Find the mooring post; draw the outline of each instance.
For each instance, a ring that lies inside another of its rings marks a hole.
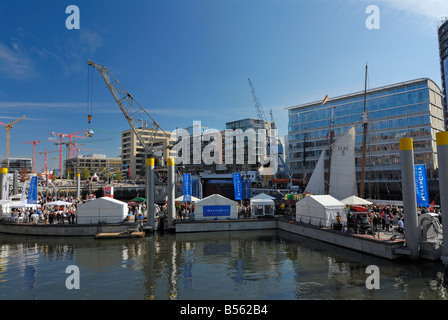
[[[146,179],[146,189],[147,217],[147,225],[150,226],[150,231],[154,231],[154,193],[155,189],[154,184],[154,168],[155,160],[153,156],[152,156],[148,158],[147,157]]]
[[[8,197],[9,187],[8,189],[7,178],[8,169],[9,168],[4,167],[0,168],[0,200],[6,200]]]
[[[77,173],[77,202],[80,198],[80,173]]]
[[[417,214],[416,189],[415,182],[414,163],[413,140],[412,138],[404,138],[399,140],[400,152],[401,173],[402,177],[403,208],[404,210],[404,223],[406,242],[406,246],[411,252],[411,258],[419,258],[419,238]]]
[[[446,236],[448,239],[448,195],[446,194],[448,191],[448,132],[440,132],[436,134],[437,151],[438,163],[438,170],[439,188],[440,204],[442,216],[443,243],[442,248],[441,255],[441,259],[444,265],[448,265],[448,244],[445,240]]]
[[[168,196],[167,202],[168,216],[168,229],[170,229],[174,227],[175,208],[175,187],[176,183],[175,170],[175,158],[171,156],[169,156],[167,160],[168,174],[168,186],[167,190]]]

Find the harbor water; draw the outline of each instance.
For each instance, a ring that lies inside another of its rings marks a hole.
[[[154,233],[139,239],[118,239],[96,240],[92,237],[32,237],[8,235],[0,235],[0,300],[49,300],[57,299],[90,300],[227,300],[306,300],[310,299],[399,300],[444,300],[448,298],[446,279],[443,266],[440,262],[422,261],[411,262],[406,260],[390,261],[363,254],[277,230],[209,232],[205,233]],[[369,275],[368,266],[378,266],[376,288],[369,288],[366,284]]]

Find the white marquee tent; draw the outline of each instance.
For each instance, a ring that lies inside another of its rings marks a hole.
[[[264,193],[261,193],[257,195],[253,197],[252,196],[250,200],[261,199],[273,200],[276,198]]]
[[[273,216],[275,212],[275,204],[273,200],[271,199],[255,199],[251,198],[250,202],[252,209],[251,211],[253,216],[257,217],[258,216]]]
[[[238,219],[238,204],[237,202],[217,194],[213,194],[195,203],[195,220],[212,220],[219,219],[217,220],[230,219]]]
[[[343,222],[346,222],[345,204],[330,195],[310,195],[302,199],[296,203],[296,221],[313,224],[311,225],[330,227],[336,220],[337,214],[339,213]]]
[[[100,197],[102,198],[95,199],[82,204],[78,205],[77,212],[77,224],[95,224],[99,222],[114,223],[122,222],[126,217],[128,213],[128,204],[124,202],[108,197]]]

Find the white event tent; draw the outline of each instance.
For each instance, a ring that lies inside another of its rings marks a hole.
[[[346,222],[345,204],[330,195],[309,195],[302,199],[296,203],[296,221],[324,227],[330,227],[336,220],[337,214],[339,213],[343,222]]]

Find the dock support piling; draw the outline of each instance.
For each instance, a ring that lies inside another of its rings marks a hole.
[[[154,168],[155,160],[153,156],[151,156],[145,160],[147,160],[146,175],[146,182],[147,216],[147,225],[150,227],[151,231],[154,231],[154,193],[155,189],[154,182]]]
[[[175,158],[170,156],[167,160],[168,174],[168,186],[167,190],[168,196],[168,201],[167,205],[168,213],[168,229],[174,228],[175,208],[175,187],[176,183],[175,170]]]
[[[80,197],[80,173],[77,173],[77,191],[76,195],[77,194],[76,196],[79,201]]]
[[[448,264],[448,243],[446,244],[445,240],[445,236],[448,235],[448,194],[447,196],[448,188],[448,132],[440,132],[436,134],[438,164],[439,191],[440,199],[440,205],[441,209],[442,217],[443,243],[441,253],[441,260],[446,267]]]
[[[0,168],[0,200],[5,200],[7,199],[9,190],[8,189],[7,178],[8,168],[4,167],[2,168]]]
[[[406,238],[406,246],[411,252],[410,257],[414,259],[419,258],[419,237],[417,215],[416,187],[415,184],[414,161],[413,142],[413,138],[404,138],[399,140],[400,152],[400,158],[402,181],[403,202],[404,216],[404,223]]]

